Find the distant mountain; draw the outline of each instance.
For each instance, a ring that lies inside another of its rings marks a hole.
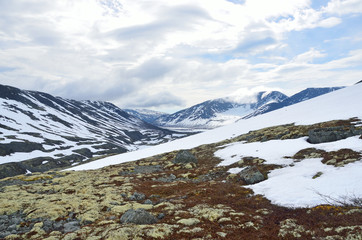
[[[161,116],[153,122],[158,126],[169,127],[201,128],[207,129],[229,124],[234,122],[242,117],[255,111],[259,108],[267,104],[274,102],[281,102],[288,97],[281,92],[275,91],[269,92],[259,92],[242,101],[237,101],[229,97],[206,101],[191,107],[166,116]]]
[[[41,171],[73,165],[106,155],[124,152],[137,149],[146,145],[152,145],[167,141],[181,136],[180,134],[151,125],[131,115],[109,102],[95,101],[78,101],[65,99],[40,92],[22,90],[8,86],[0,85],[0,164],[7,163],[6,171],[17,171],[22,174],[28,171]],[[3,167],[2,174],[5,171]]]
[[[338,90],[345,87],[327,87],[325,88],[308,88],[289,97],[280,102],[273,102],[265,105],[259,108],[255,111],[242,118],[246,118],[245,119],[252,117],[272,111],[304,101],[324,94]]]
[[[157,119],[161,117],[165,117],[169,115],[169,114],[161,112],[145,109],[122,109],[129,114],[138,118],[146,122],[153,124],[155,121]]]

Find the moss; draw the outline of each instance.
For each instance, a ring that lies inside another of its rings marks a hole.
[[[322,172],[318,172],[311,178],[314,179],[315,179],[319,177],[323,174]]]

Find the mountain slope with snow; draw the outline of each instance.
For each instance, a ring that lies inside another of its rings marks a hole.
[[[276,164],[281,167],[268,173],[269,179],[250,186],[256,193],[263,194],[273,202],[278,204],[292,206],[313,206],[324,203],[319,194],[338,196],[349,192],[362,197],[362,189],[358,183],[362,182],[362,175],[358,174],[362,171],[362,160],[358,158],[341,166],[331,166],[321,162],[322,158],[310,158],[300,161],[295,161],[290,158],[285,158],[285,155],[291,156],[301,150],[309,148],[316,148],[325,151],[329,154],[348,147],[357,154],[362,152],[362,139],[358,136],[352,137],[329,143],[313,144],[309,143],[305,134],[295,139],[283,140],[279,139],[256,143],[237,142],[231,145],[221,145],[225,153],[216,151],[214,155],[221,159],[220,166],[230,166],[239,161],[241,157],[251,156],[264,158],[265,164]],[[218,128],[171,142],[144,149],[107,158],[71,168],[77,170],[95,169],[114,164],[127,162],[163,153],[181,149],[190,149],[202,145],[225,141],[246,134],[251,131],[288,124],[297,127],[303,125],[307,126],[313,124],[334,120],[347,120],[353,118],[357,128],[361,126],[362,110],[360,103],[362,99],[362,83],[336,91],[249,119],[244,119],[234,124]],[[293,184],[289,184],[286,179],[294,177]],[[318,172],[322,174],[317,179],[313,178]],[[290,134],[289,130],[283,134]],[[286,149],[288,152],[281,151]],[[294,187],[299,184],[298,188]]]
[[[234,122],[242,117],[271,102],[280,102],[288,97],[281,92],[273,91],[271,92],[260,92],[248,97],[247,99],[244,98],[240,101],[229,97],[206,101],[191,107],[163,117],[156,119],[154,123],[159,126],[168,127],[202,128],[207,129],[213,128],[229,124]]]
[[[52,96],[45,93],[21,90],[13,87],[0,85],[0,164],[12,162],[11,168],[17,168],[20,173],[27,171],[41,171],[51,168],[62,167],[77,164],[95,157],[134,150],[145,145],[155,144],[174,139],[173,132],[156,127],[128,114],[111,103],[98,101],[75,101]],[[33,161],[22,162],[29,159]]]
[[[274,102],[266,104],[259,108],[255,111],[242,118],[248,118],[252,117],[272,111],[304,101],[321,95],[341,89],[342,87],[327,87],[325,88],[308,88],[289,97],[279,102]]]

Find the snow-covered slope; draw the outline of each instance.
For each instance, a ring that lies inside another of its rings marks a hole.
[[[240,118],[249,114],[261,107],[272,102],[280,102],[288,97],[281,92],[275,91],[269,92],[261,92],[253,94],[246,99],[243,96],[242,100],[237,100],[234,98],[229,97],[206,101],[191,107],[166,116],[162,116],[155,120],[154,123],[159,126],[168,127],[201,128],[208,129],[226,125],[233,123]]]
[[[258,108],[258,109],[244,117],[242,118],[248,118],[252,117],[272,111],[304,101],[321,95],[341,89],[342,87],[326,87],[324,88],[308,88],[289,97],[279,102],[272,102],[264,105]]]
[[[35,170],[40,171],[50,166],[55,167],[67,166],[81,162],[97,156],[134,150],[145,145],[160,143],[174,138],[174,132],[156,127],[128,114],[111,103],[98,101],[75,101],[52,96],[45,93],[21,90],[13,87],[0,85],[0,164],[11,162],[19,162],[31,159],[36,159],[36,163],[26,166],[26,169],[31,171]],[[21,165],[22,171],[25,171],[25,167]]]
[[[146,109],[122,109],[129,114],[138,118],[146,122],[153,124],[155,120],[161,117],[165,117],[169,115],[169,114],[162,112],[155,111]]]
[[[342,167],[332,167],[321,163],[321,159],[307,159],[294,165],[289,162],[283,155],[291,155],[306,147],[319,147],[323,149],[332,150],[348,147],[358,152],[362,151],[362,140],[357,136],[334,142],[314,145],[308,143],[305,137],[299,139],[270,141],[253,145],[245,144],[239,141],[238,145],[229,146],[220,152],[214,153],[224,160],[221,164],[226,165],[231,164],[233,156],[258,152],[270,163],[279,164],[286,167],[271,171],[267,180],[250,186],[256,193],[263,194],[277,204],[296,206],[311,206],[323,203],[323,199],[316,192],[334,197],[349,193],[358,196],[362,196],[362,189],[359,185],[362,181],[362,164],[361,160]],[[362,84],[358,84],[333,92],[249,119],[244,119],[234,124],[218,128],[185,138],[141,150],[118,155],[71,168],[74,170],[95,169],[110,165],[139,159],[170,151],[193,148],[205,144],[213,143],[238,136],[247,132],[273,126],[292,123],[305,125],[332,120],[347,119],[355,117],[362,119]],[[312,175],[320,171],[325,173],[313,182]],[[241,159],[236,157],[234,161]],[[245,149],[245,154],[241,149]]]

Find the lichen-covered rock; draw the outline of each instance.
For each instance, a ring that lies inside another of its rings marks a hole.
[[[124,224],[127,223],[142,224],[140,225],[147,224],[153,224],[157,222],[158,221],[156,217],[155,217],[144,209],[140,208],[135,210],[134,209],[130,209],[124,213],[120,219],[120,222]]]
[[[182,150],[178,152],[174,160],[173,161],[174,163],[181,164],[193,163],[197,164],[198,162],[197,158],[190,152],[187,150]]]
[[[187,219],[182,219],[178,221],[177,222],[177,223],[182,224],[188,226],[194,225],[200,223],[200,220],[196,218],[189,218]]]
[[[339,126],[335,127],[320,128],[309,130],[308,133],[309,139],[308,137],[308,142],[314,144],[335,141],[362,134],[362,130],[361,129],[357,129],[352,126],[345,127],[343,126]]]
[[[254,166],[251,166],[244,169],[238,174],[241,180],[242,180],[247,184],[252,184],[260,182],[264,180],[265,180],[265,178],[262,173],[258,170],[258,168]]]

